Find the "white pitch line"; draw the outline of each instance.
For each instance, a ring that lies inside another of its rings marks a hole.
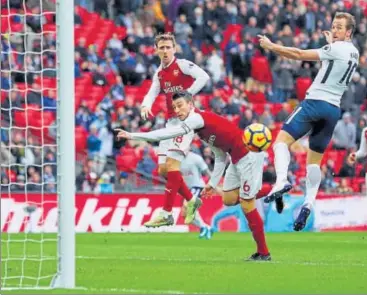
[[[154,294],[184,294],[184,292],[183,291],[175,290],[167,290],[141,289],[120,288],[119,288],[82,288],[87,291],[107,292],[115,292],[134,293],[138,293],[143,294],[141,293]],[[207,294],[205,293],[194,293],[197,294]]]
[[[145,257],[138,257],[130,256],[126,257],[120,256],[116,257],[96,256],[76,256],[77,259],[94,260],[119,260],[123,261],[124,260],[151,261],[155,261],[178,262],[236,262],[243,263],[245,259],[205,259],[179,258],[167,258]],[[347,261],[344,263],[313,262],[314,261],[306,262],[302,262],[280,261],[270,261],[268,262],[261,262],[259,263],[274,264],[301,265],[306,266],[350,266],[363,267],[367,267],[367,264],[363,263],[348,263]],[[255,262],[247,262],[250,263],[257,263]]]

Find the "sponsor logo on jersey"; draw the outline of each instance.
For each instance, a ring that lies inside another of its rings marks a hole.
[[[329,45],[325,45],[323,48],[324,51],[327,52],[331,50],[331,46]]]
[[[183,90],[183,88],[180,84],[179,86],[174,86],[168,87],[163,89],[164,93],[171,93],[178,92]]]

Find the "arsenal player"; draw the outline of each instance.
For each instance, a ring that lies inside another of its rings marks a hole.
[[[145,133],[129,133],[119,129],[118,138],[122,138],[138,140],[155,141],[166,140],[172,138],[175,140],[186,134],[193,132],[197,133],[201,139],[209,145],[214,153],[215,157],[215,162],[214,169],[208,183],[201,194],[207,196],[211,195],[218,184],[226,166],[226,158],[228,153],[231,157],[230,164],[225,175],[223,187],[223,201],[225,205],[229,206],[241,204],[242,210],[246,217],[254,239],[257,245],[257,252],[250,256],[249,260],[259,260],[270,261],[271,257],[266,244],[263,221],[257,210],[255,200],[257,194],[261,188],[262,184],[263,167],[265,155],[263,152],[259,153],[255,153],[248,151],[242,141],[242,135],[243,131],[226,119],[211,112],[201,111],[194,109],[192,96],[187,90],[173,95],[173,101],[172,106],[177,118],[182,121],[179,125],[169,126],[166,128]]]
[[[175,126],[181,122],[175,116],[172,105],[172,96],[174,92],[185,90],[194,95],[202,89],[210,78],[206,72],[190,61],[183,59],[177,59],[174,55],[176,51],[176,44],[174,36],[169,33],[157,35],[155,41],[156,51],[162,63],[153,77],[151,86],[142,103],[141,114],[142,118],[146,120],[150,113],[152,116],[151,108],[157,96],[162,92],[165,93],[168,115],[167,127]],[[167,182],[165,191],[166,197],[164,206],[160,215],[144,224],[148,227],[155,227],[173,224],[172,211],[173,200],[177,192],[182,195],[187,202],[187,210],[191,216],[194,209],[202,202],[193,196],[183,180],[180,170],[181,162],[189,151],[190,145],[194,135],[192,131],[173,140],[172,138],[160,141],[158,152],[158,171],[160,175],[167,178]],[[190,223],[195,220],[186,218],[185,222]]]

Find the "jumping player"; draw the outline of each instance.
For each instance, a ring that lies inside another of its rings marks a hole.
[[[215,156],[215,165],[209,181],[202,193],[203,196],[208,196],[212,194],[217,186],[225,170],[227,154],[231,155],[231,161],[226,173],[223,186],[223,201],[225,205],[230,206],[236,205],[240,203],[247,220],[257,246],[257,252],[249,257],[249,260],[262,260],[267,261],[272,259],[268,250],[265,238],[263,221],[256,207],[256,195],[259,191],[262,185],[262,177],[265,154],[249,152],[242,141],[243,130],[239,129],[235,124],[216,114],[209,112],[195,110],[193,104],[192,95],[186,91],[173,94],[173,109],[178,119],[182,120],[181,124],[150,132],[144,133],[129,133],[119,129],[118,138],[123,138],[136,140],[157,141],[173,138],[174,141],[184,135],[193,132],[197,133],[200,138],[210,146]]]
[[[354,17],[348,13],[336,13],[332,25],[331,32],[324,32],[329,44],[319,49],[313,50],[301,50],[297,48],[286,47],[272,43],[266,36],[259,36],[260,46],[284,57],[295,60],[314,61],[321,61],[321,67],[314,81],[307,91],[306,98],[289,117],[284,123],[282,129],[279,133],[273,146],[277,179],[275,184],[269,195],[265,198],[265,202],[276,201],[277,210],[280,214],[283,209],[282,195],[293,188],[287,180],[287,173],[290,160],[289,146],[309,132],[310,132],[307,160],[306,191],[306,200],[294,224],[294,230],[299,231],[303,229],[314,205],[321,180],[321,174],[320,165],[324,152],[332,137],[335,126],[340,117],[340,100],[350,81],[358,65],[359,55],[357,48],[352,43],[352,36],[356,25]]]
[[[201,193],[205,186],[205,183],[202,177],[204,175],[211,176],[208,166],[204,160],[201,156],[193,152],[189,152],[181,164],[181,172],[184,180],[186,184],[190,189],[191,193],[198,198],[201,198]],[[211,239],[213,232],[210,226],[204,222],[199,212],[196,212],[194,219],[192,223],[193,225],[197,226],[200,230],[199,238]],[[183,216],[186,217],[186,201],[184,201],[184,205],[182,208]]]
[[[210,78],[206,72],[190,61],[183,59],[177,59],[174,55],[176,51],[176,41],[172,34],[166,33],[158,35],[155,40],[156,51],[161,61],[161,64],[153,77],[151,86],[142,103],[141,113],[142,119],[147,119],[149,115],[153,115],[151,109],[154,102],[158,95],[162,92],[165,94],[166,98],[168,120],[166,126],[174,126],[180,123],[175,116],[172,106],[172,94],[177,91],[186,90],[194,95],[202,89]],[[165,203],[161,214],[146,223],[145,226],[150,227],[156,227],[173,224],[172,211],[173,202],[177,193],[181,194],[187,202],[187,212],[190,219],[195,208],[199,205],[196,197],[192,195],[185,183],[180,172],[180,164],[189,150],[194,133],[191,132],[173,140],[172,139],[162,140],[159,145],[158,158],[158,171],[161,176],[166,177],[167,181],[165,192]]]

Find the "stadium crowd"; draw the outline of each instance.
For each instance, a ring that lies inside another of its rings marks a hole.
[[[175,33],[177,44],[177,57],[191,60],[209,73],[211,81],[197,98],[198,107],[207,108],[230,119],[243,128],[254,122],[264,123],[276,134],[283,122],[303,97],[298,83],[309,83],[315,76],[320,63],[289,61],[259,48],[256,35],[265,33],[278,43],[303,49],[318,48],[326,44],[322,31],[329,30],[335,11],[350,11],[355,17],[358,25],[353,39],[360,52],[360,64],[342,101],[343,114],[335,130],[330,152],[322,168],[322,191],[342,193],[365,190],[361,182],[352,187],[348,177],[364,177],[366,170],[364,165],[351,165],[345,156],[359,146],[361,131],[367,124],[366,100],[367,96],[367,5],[362,5],[364,1],[304,0],[248,0],[244,1],[142,0],[117,1],[101,0],[88,1],[76,0],[75,19],[76,30],[86,22],[85,15],[96,12],[106,21],[112,19],[119,29],[104,43],[95,44],[76,34],[75,59],[75,76],[77,80],[89,76],[94,89],[104,89],[94,105],[87,94],[77,100],[75,121],[78,130],[89,131],[84,139],[86,152],[78,150],[77,189],[86,192],[106,192],[135,189],[137,184],[159,183],[159,179],[149,180],[152,176],[157,176],[157,164],[153,146],[146,143],[116,140],[112,129],[121,127],[131,132],[162,128],[165,123],[165,113],[158,108],[150,121],[143,121],[140,116],[139,105],[149,86],[149,81],[159,65],[159,60],[154,54],[154,35],[167,30]],[[25,1],[31,13],[24,16],[23,1],[2,1],[2,18],[12,25],[11,29],[28,35],[2,31],[1,39],[1,160],[1,185],[4,190],[36,191],[41,190],[52,192],[56,191],[56,149],[54,144],[42,145],[47,139],[54,143],[55,131],[54,121],[56,108],[56,88],[51,86],[45,91],[38,81],[56,77],[56,41],[54,32],[44,32],[47,24],[55,24],[54,13],[42,13],[41,9],[31,1]],[[47,135],[37,136],[28,128],[17,128],[17,110],[24,109],[24,104],[40,107],[51,114]],[[306,138],[293,146],[289,178],[298,191],[304,189],[304,175],[300,173],[307,142]],[[212,170],[214,161],[209,147],[195,140],[192,147],[195,152],[200,153]],[[271,151],[264,175],[264,182],[272,183],[276,180]],[[53,1],[42,0],[44,10],[54,11]],[[17,15],[7,16],[4,11],[17,11]],[[132,155],[133,160],[128,163],[126,155]],[[20,86],[24,84],[28,85],[26,93]]]

